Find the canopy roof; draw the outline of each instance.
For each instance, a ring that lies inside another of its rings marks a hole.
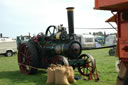
[[[106,10],[118,11],[119,10],[128,10],[128,0],[95,0],[95,9]]]

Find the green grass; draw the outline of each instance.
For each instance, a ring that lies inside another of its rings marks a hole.
[[[19,69],[17,61],[17,55],[13,55],[15,56],[9,57],[0,56],[0,85],[45,85],[47,79],[47,75],[46,71],[39,71],[38,74],[34,75],[26,75],[20,72]],[[113,56],[109,56],[108,54],[108,50],[110,49],[102,49],[98,50],[95,50],[83,51],[83,53],[91,54],[96,60],[98,73],[99,73],[100,80],[99,82],[91,81],[93,80],[89,81],[83,80],[84,77],[83,76],[81,80],[77,80],[76,83],[70,84],[73,85],[114,85],[115,83],[116,78],[117,74],[117,72],[115,70],[115,62],[117,59],[117,58]],[[77,73],[79,72],[75,71],[75,75],[79,74]],[[55,84],[50,84],[53,85]]]

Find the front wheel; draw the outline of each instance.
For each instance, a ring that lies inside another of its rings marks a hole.
[[[85,65],[78,65],[78,71],[79,71],[81,75],[88,76],[89,76],[91,72],[92,74],[95,70],[95,64],[96,64],[93,57],[89,55],[85,54],[83,54],[79,57],[81,57],[81,59],[85,60]]]
[[[85,62],[86,63],[82,65],[78,64],[78,71],[79,71],[81,75],[88,77],[88,80],[93,80],[93,79],[97,81],[99,80],[99,79],[96,67],[96,62],[94,58],[90,55],[86,54],[82,54],[80,57],[81,60],[82,58]]]

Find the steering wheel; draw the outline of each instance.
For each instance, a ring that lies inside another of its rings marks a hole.
[[[50,36],[55,34],[57,30],[56,26],[52,25],[50,25],[47,29],[45,33],[46,36]]]

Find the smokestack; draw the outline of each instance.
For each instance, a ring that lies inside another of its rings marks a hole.
[[[0,38],[2,38],[3,37],[1,32],[0,34]]]
[[[68,26],[69,32],[69,36],[72,36],[74,33],[74,25],[73,12],[74,7],[67,7],[69,8],[65,8],[67,9],[68,21]]]

